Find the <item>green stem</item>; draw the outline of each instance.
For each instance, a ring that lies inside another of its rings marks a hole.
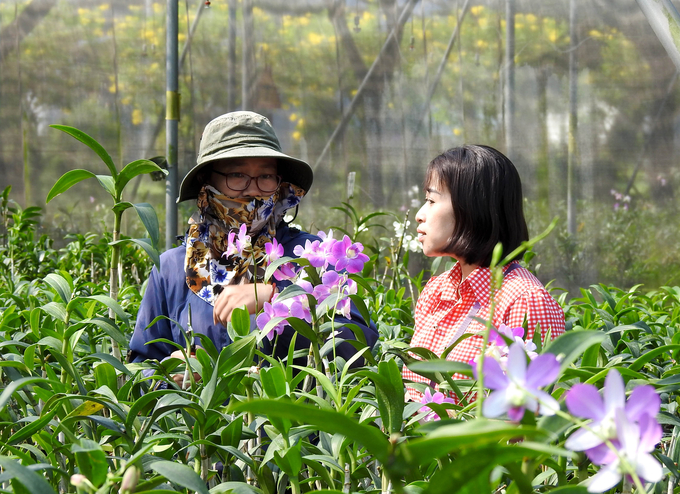
[[[120,231],[122,215],[123,211],[116,211],[114,214],[114,223],[113,236],[112,240],[114,244],[111,248],[110,285],[110,297],[117,302],[119,289],[118,280],[118,267],[120,260],[120,245],[116,244],[120,237]],[[111,342],[112,354],[116,359],[121,360],[121,354],[119,344],[111,337]],[[115,321],[116,316],[114,310],[109,308],[109,318]]]

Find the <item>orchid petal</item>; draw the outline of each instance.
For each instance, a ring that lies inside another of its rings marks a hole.
[[[585,429],[579,429],[569,437],[565,443],[565,448],[566,448],[572,451],[585,451],[596,447],[603,443],[602,439],[594,433]]]
[[[502,389],[507,387],[509,383],[509,380],[507,376],[503,371],[499,363],[494,359],[490,357],[485,357],[483,365],[483,369],[484,383],[485,387],[492,389]],[[476,366],[473,366],[473,368],[476,374]]]
[[[560,408],[559,404],[557,400],[547,393],[543,391],[537,391],[536,395],[539,402],[539,414],[547,416],[554,415]]]
[[[519,422],[523,417],[525,412],[525,408],[522,406],[518,406],[520,407],[513,407],[508,410],[507,414],[510,420],[512,421]]]
[[[527,357],[522,345],[514,343],[509,347],[507,369],[508,376],[511,376],[512,381],[524,383],[526,379]]]
[[[657,443],[661,440],[663,431],[660,424],[656,420],[655,418],[649,415],[643,415],[639,421],[640,433],[640,442],[639,446],[640,450],[647,453],[653,451],[655,448]]]
[[[603,401],[596,387],[590,384],[583,384],[577,383],[568,392],[566,396],[566,404],[570,413],[578,417],[586,418],[601,421],[605,415],[603,410],[604,406]]]
[[[605,410],[609,412],[619,408],[623,408],[625,405],[625,386],[622,377],[616,369],[612,369],[608,374],[605,380],[604,391],[604,400]]]
[[[534,389],[548,385],[554,382],[559,375],[560,365],[555,355],[549,353],[538,355],[529,365],[527,371],[526,385],[528,389]]]
[[[644,454],[640,454],[637,459],[636,472],[638,476],[648,482],[657,483],[663,478],[663,470],[659,462],[651,455],[646,453]]]
[[[660,409],[661,400],[658,394],[652,386],[648,385],[636,387],[629,397],[625,406],[626,414],[629,420],[634,421],[638,421],[642,415],[647,414],[652,416],[656,416]]]
[[[593,464],[599,465],[608,464],[616,460],[617,456],[615,452],[604,443],[601,444],[593,448],[587,449],[583,451]],[[618,441],[612,441],[616,448],[617,444],[618,446]]]
[[[589,493],[598,493],[606,491],[617,485],[621,481],[622,475],[614,465],[607,465],[601,469],[596,475],[591,478],[587,488]]]
[[[494,418],[499,416],[506,412],[510,408],[510,404],[506,398],[505,390],[492,392],[484,401],[482,407],[483,415],[488,418]]]

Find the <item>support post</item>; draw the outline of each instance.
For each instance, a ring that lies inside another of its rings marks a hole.
[[[180,103],[179,104],[178,81],[179,64],[178,55],[178,0],[167,0],[166,52],[166,155],[168,167],[168,174],[166,180],[166,235],[165,250],[171,249],[174,244],[178,225],[176,199],[178,195],[178,127]]]
[[[507,155],[511,160],[515,159],[513,134],[514,128],[515,100],[515,65],[514,61],[515,53],[515,0],[506,0],[506,35],[505,58],[504,124],[505,130],[506,151]]]
[[[578,42],[576,34],[576,0],[570,0],[569,9],[569,23],[570,41],[569,64],[569,119],[568,142],[567,179],[567,230],[570,235],[575,235],[576,231],[576,204],[575,169],[577,161],[577,134],[578,128],[577,113],[578,109],[577,100],[578,65],[577,50]]]

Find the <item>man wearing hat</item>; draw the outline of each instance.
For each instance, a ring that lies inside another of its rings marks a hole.
[[[161,337],[185,345],[179,329],[171,320],[187,329],[190,313],[193,332],[208,335],[219,351],[232,342],[225,328],[234,308],[245,306],[251,314],[256,314],[277,288],[262,281],[265,244],[275,239],[283,246],[284,256],[295,257],[293,249],[307,240],[319,240],[316,236],[288,227],[283,218],[287,211],[296,207],[312,185],[313,175],[311,167],[305,162],[282,153],[278,139],[270,123],[264,116],[249,111],[239,111],[220,116],[208,123],[202,135],[196,166],[182,180],[178,201],[197,200],[198,209],[191,217],[183,245],[161,254],[161,270],[153,269],[141,303],[128,357],[132,363],[150,359],[163,360],[176,351],[176,347],[160,342],[146,344]],[[229,233],[238,231],[243,224],[251,238],[252,251],[243,257],[238,253],[227,252]],[[373,346],[378,336],[374,326],[365,323],[358,312],[353,308],[351,322],[362,328],[368,344]],[[277,356],[286,356],[293,330],[288,327],[277,343]],[[348,359],[355,351],[351,345],[344,343],[338,346],[338,354]],[[339,338],[354,339],[353,332],[343,327]],[[145,329],[160,314],[170,319],[162,319]],[[304,348],[304,338],[297,337],[297,346]],[[278,289],[283,289],[287,284],[280,281]]]

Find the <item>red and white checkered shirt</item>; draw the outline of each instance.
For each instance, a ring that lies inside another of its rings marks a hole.
[[[469,317],[470,313],[483,320],[488,320],[490,309],[490,290],[491,272],[489,268],[478,267],[461,282],[462,273],[458,262],[451,270],[429,280],[418,299],[415,311],[415,332],[411,342],[411,347],[424,347],[441,356],[446,348],[452,344],[458,330],[467,324],[464,333],[481,333],[461,341],[449,354],[447,360],[469,362],[478,356],[483,342],[482,331],[486,328],[483,324]],[[532,339],[536,326],[540,324],[542,342],[544,341],[549,327],[553,339],[565,332],[565,319],[563,310],[536,277],[516,263],[504,267],[504,273],[513,266],[504,278],[500,289],[495,294],[496,304],[492,323],[496,328],[502,323],[512,328],[522,326],[526,316],[529,331],[524,339]],[[426,383],[430,381],[404,367],[403,376],[406,380]],[[407,398],[418,402],[422,400],[423,394],[407,385]],[[454,379],[465,379],[462,375],[454,374]],[[475,315],[473,308],[476,301],[478,309]]]

